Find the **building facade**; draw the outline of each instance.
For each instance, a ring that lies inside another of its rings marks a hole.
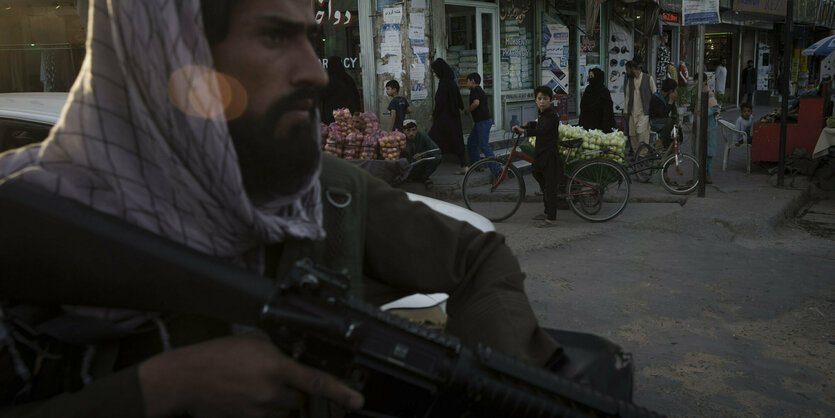
[[[466,74],[477,71],[482,77],[496,131],[506,130],[512,125],[536,118],[532,89],[544,84],[556,93],[555,105],[564,120],[576,120],[589,68],[598,67],[607,75],[606,83],[613,96],[616,114],[622,111],[626,61],[638,60],[659,85],[666,75],[665,64],[685,62],[692,76],[703,70],[709,76],[723,57],[727,60],[726,103],[738,103],[741,72],[748,60],[755,61],[758,72],[758,103],[770,102],[775,90],[776,71],[781,55],[793,58],[795,86],[814,83],[829,66],[835,73],[835,63],[823,62],[823,58],[803,58],[798,51],[828,34],[835,26],[835,0],[795,0],[794,38],[790,49],[782,50],[781,33],[785,10],[767,10],[767,2],[720,0],[721,23],[706,27],[704,68],[696,68],[697,28],[681,26],[681,0],[311,0],[311,12],[320,30],[314,44],[323,66],[342,65],[355,82],[363,97],[363,107],[386,119],[388,101],[384,86],[389,80],[399,80],[402,94],[412,103],[412,116],[425,129],[429,128],[436,82],[429,65],[436,58],[443,58],[454,68],[466,102],[469,93],[465,87]],[[0,91],[67,91],[84,58],[84,21],[87,1],[12,0],[0,14]],[[465,133],[470,130],[471,119],[463,117]]]

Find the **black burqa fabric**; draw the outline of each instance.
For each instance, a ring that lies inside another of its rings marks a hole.
[[[322,113],[321,118],[324,123],[328,124],[334,122],[333,111],[342,108],[348,108],[352,113],[361,111],[361,97],[355,82],[353,78],[346,72],[342,63],[342,58],[337,56],[332,56],[328,58],[328,66],[327,70],[329,78],[329,83],[321,93]]]
[[[433,123],[429,135],[439,146],[444,153],[452,153],[457,155],[462,167],[467,165],[464,147],[460,112],[463,108],[463,103],[454,73],[448,64],[443,59],[439,58],[432,62],[431,67],[439,79],[438,85],[435,95],[435,106],[433,112]]]
[[[583,94],[581,101],[581,111],[579,121],[580,125],[586,130],[597,129],[607,133],[616,127],[613,110],[613,104],[610,92],[604,84],[605,78],[603,71],[598,68],[594,68],[590,70],[594,77],[589,79],[589,84]]]

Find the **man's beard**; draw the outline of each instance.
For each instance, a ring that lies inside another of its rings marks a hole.
[[[316,104],[316,92],[311,89],[301,89],[275,102],[263,116],[243,116],[227,124],[237,155],[244,188],[252,201],[256,203],[263,203],[278,197],[286,197],[298,193],[309,182],[310,176],[314,174],[320,162],[320,154],[317,133],[318,118],[312,109],[309,121],[297,123],[291,126],[287,132],[277,132],[276,127],[279,120],[288,111],[296,110],[295,105],[299,101],[312,98]]]

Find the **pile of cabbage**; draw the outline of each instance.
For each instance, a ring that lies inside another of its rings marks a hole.
[[[561,146],[560,151],[564,159],[571,153],[572,155],[572,160],[579,159],[584,160],[599,157],[611,158],[617,162],[623,163],[624,148],[626,144],[627,138],[624,133],[620,131],[616,131],[609,133],[605,133],[597,129],[587,130],[581,127],[564,124],[559,124],[559,137],[560,141],[566,141],[576,139],[583,139],[581,151]],[[608,152],[604,153],[595,153],[587,155],[581,153],[585,151],[601,149],[608,146]],[[535,145],[535,137],[530,137],[529,141],[531,145]]]

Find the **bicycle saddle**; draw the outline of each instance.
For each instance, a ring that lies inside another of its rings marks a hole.
[[[583,143],[583,139],[581,138],[577,138],[579,139],[575,139],[564,141],[560,141],[560,145],[561,147],[572,148],[577,148],[581,147]]]

